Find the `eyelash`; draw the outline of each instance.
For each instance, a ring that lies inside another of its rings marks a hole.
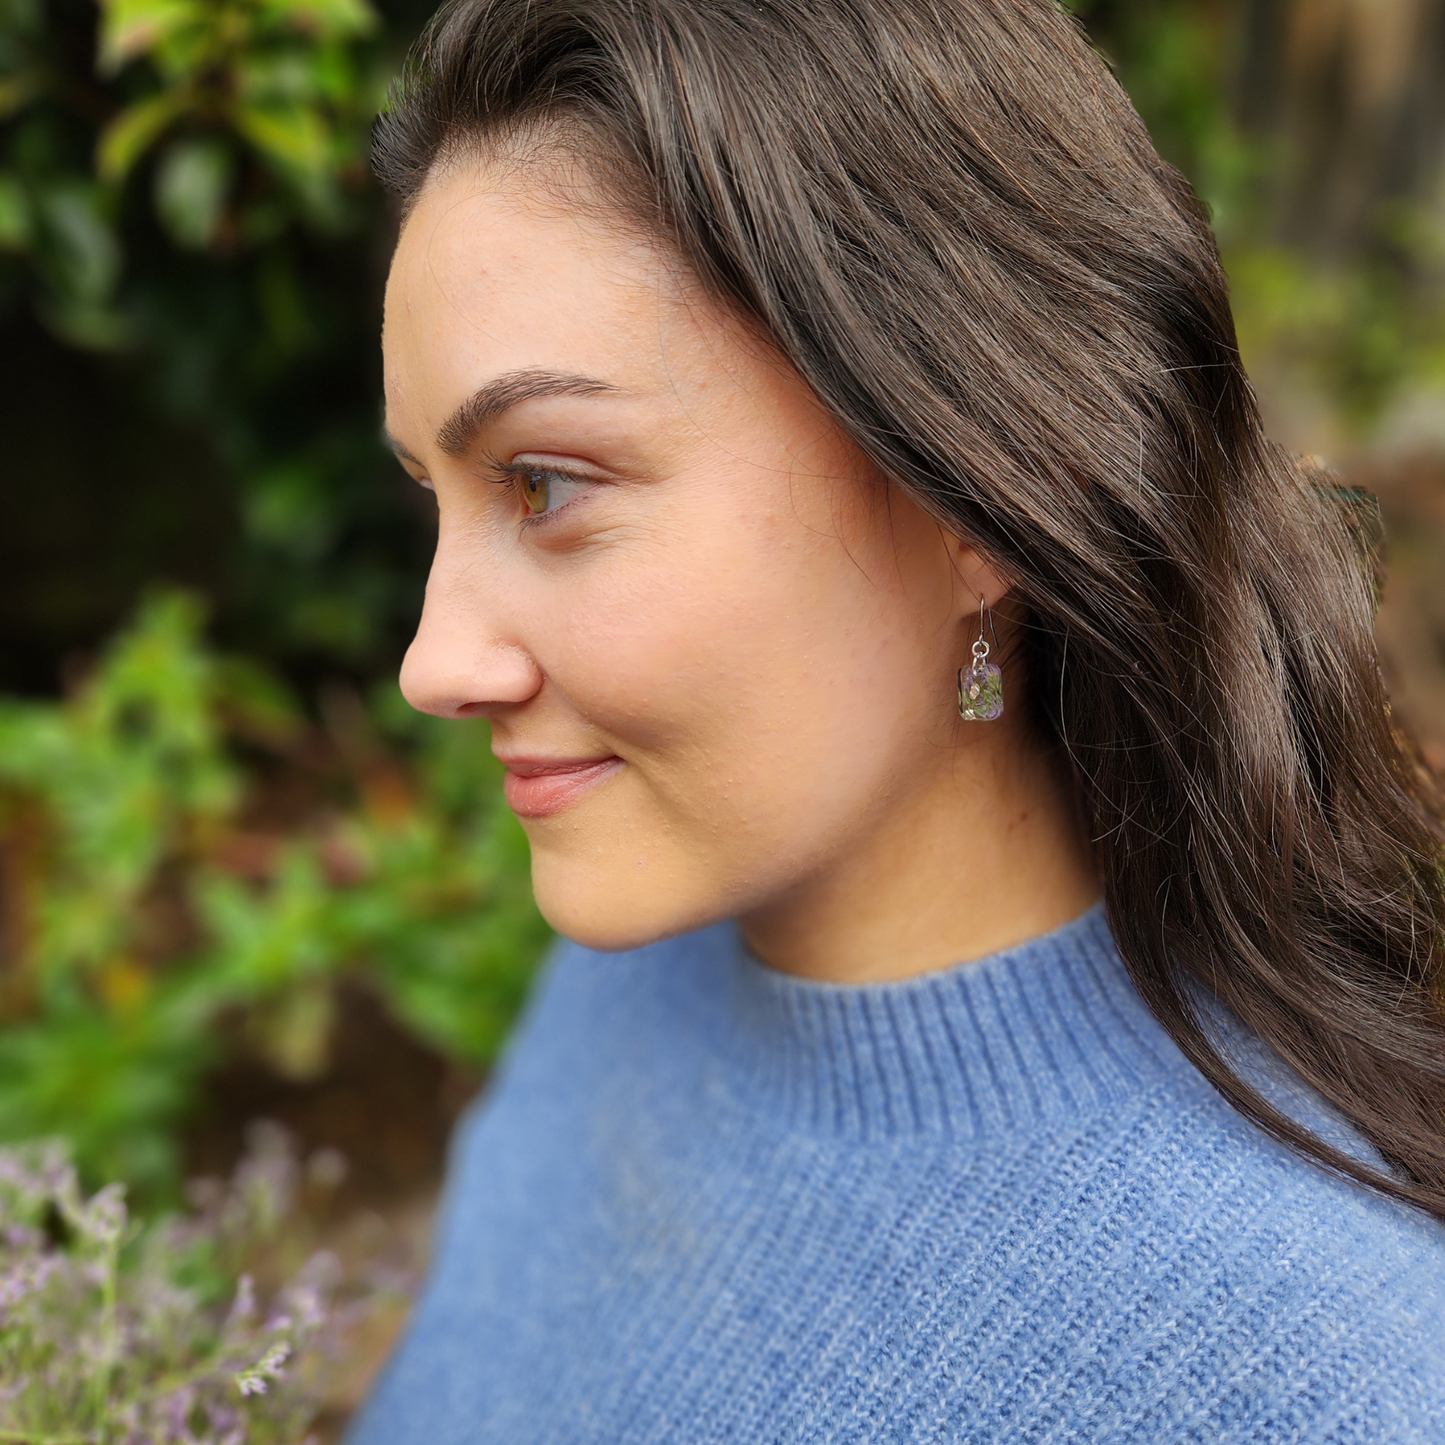
[[[558,467],[544,467],[515,462],[505,462],[495,457],[488,457],[488,463],[495,474],[492,479],[495,485],[515,487],[520,493],[520,486],[530,475],[542,476],[580,484],[596,484],[596,479]],[[533,527],[547,523],[551,518],[568,509],[576,499],[575,498],[544,512],[528,513],[521,518],[521,526]]]

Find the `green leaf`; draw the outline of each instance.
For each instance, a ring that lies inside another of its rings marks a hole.
[[[0,0],[0,34],[7,32],[29,36],[37,32],[40,25],[40,0]]]
[[[310,176],[327,169],[331,151],[331,131],[322,116],[310,107],[295,104],[247,105],[237,106],[233,115],[237,131],[266,157],[284,169]]]
[[[334,515],[322,476],[301,460],[271,467],[257,474],[242,507],[247,534],[311,563],[324,556],[334,539]],[[286,305],[304,309],[305,297],[299,288],[291,287],[282,299]],[[304,313],[291,324],[305,326]]]
[[[38,307],[41,317],[48,328],[65,343],[84,351],[111,352],[123,350],[133,344],[135,335],[131,321],[106,300],[97,301],[71,295],[41,298]]]
[[[103,211],[100,195],[93,186],[63,182],[41,197],[37,208],[49,242],[53,276],[64,299],[82,302],[99,302],[109,295],[119,274],[121,256],[116,236]]]
[[[166,128],[190,106],[190,92],[184,88],[176,87],[146,97],[120,112],[102,132],[97,148],[97,169],[103,180],[119,182]]]
[[[163,224],[181,246],[197,249],[204,248],[214,240],[223,214],[232,174],[232,158],[226,147],[219,140],[180,140],[168,148],[156,173],[156,207]]]
[[[24,249],[30,237],[31,225],[29,208],[23,188],[15,177],[0,173],[0,249]]]
[[[187,29],[203,22],[206,17],[206,6],[216,8],[220,0],[99,0],[102,14],[98,51],[98,68],[104,73],[113,73],[135,58],[148,52]]]
[[[379,17],[367,0],[262,0],[261,11],[269,18],[321,38],[339,38],[369,33],[376,27]]]
[[[42,91],[39,74],[32,72],[10,75],[0,78],[0,119],[8,118],[19,111]]]

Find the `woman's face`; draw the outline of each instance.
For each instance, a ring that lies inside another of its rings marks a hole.
[[[980,591],[999,591],[976,557],[878,476],[779,355],[708,300],[671,257],[589,207],[570,207],[528,169],[476,162],[451,168],[428,183],[400,238],[388,285],[384,342],[388,431],[408,472],[437,495],[440,534],[420,626],[403,666],[402,687],[415,707],[444,716],[488,716],[511,803],[531,838],[535,895],[558,930],[595,947],[619,948],[772,906],[875,848],[952,767],[958,731],[952,679],[970,640]]]

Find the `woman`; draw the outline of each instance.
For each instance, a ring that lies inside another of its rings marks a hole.
[[[1071,19],[1041,0],[454,0],[419,47],[378,136],[379,168],[406,206],[387,296],[387,428],[405,468],[438,497],[440,541],[403,689],[426,712],[490,718],[510,803],[529,831],[538,903],[564,937],[488,1095],[460,1131],[431,1286],[351,1438],[355,1445],[497,1441],[1445,1441],[1445,1076],[1440,815],[1389,714],[1372,647],[1373,581],[1348,517],[1261,435],[1207,222]]]

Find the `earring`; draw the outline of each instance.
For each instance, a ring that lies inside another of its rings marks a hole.
[[[972,664],[959,670],[957,679],[959,715],[965,721],[992,721],[1002,716],[1004,709],[1002,674],[999,666],[987,661],[991,647],[984,635],[984,615],[986,607],[981,596],[979,620],[980,631],[978,639],[972,644]],[[989,630],[993,631],[991,609],[988,609]]]

